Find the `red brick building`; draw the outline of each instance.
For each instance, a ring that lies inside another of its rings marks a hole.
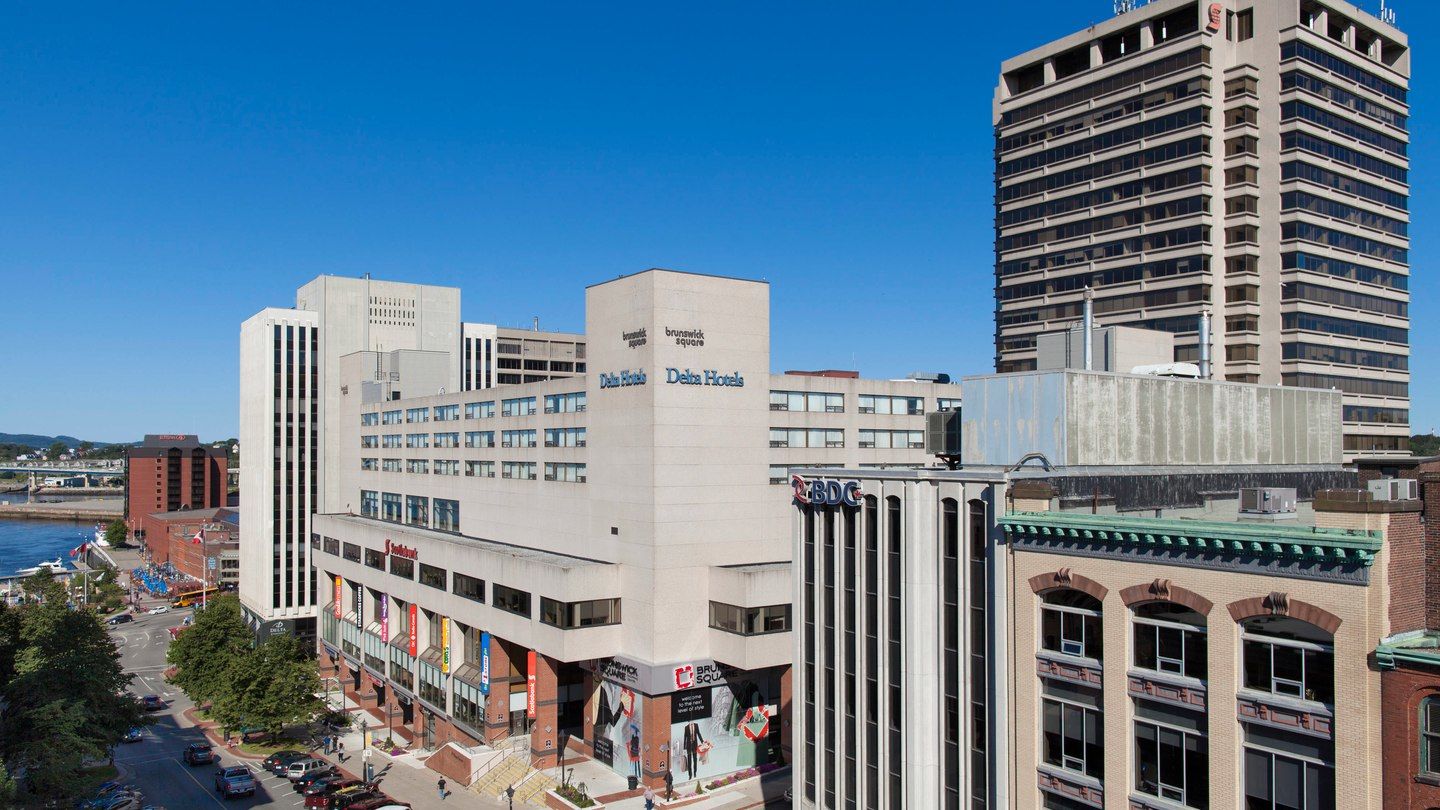
[[[221,586],[238,584],[239,515],[235,510],[226,508],[207,508],[158,513],[147,516],[146,525],[150,528],[145,539],[153,562],[159,564],[170,562],[180,573],[199,581]],[[214,568],[209,567],[209,558],[215,558]],[[194,541],[198,534],[202,538],[201,542]]]
[[[228,455],[226,449],[202,445],[196,435],[148,434],[140,445],[130,450],[127,459],[126,494],[126,519],[131,532],[144,542],[151,532],[150,517],[155,514],[182,510],[211,509],[226,506]],[[164,529],[157,524],[155,528],[162,534]]]
[[[1362,481],[1391,477],[1417,480],[1423,505],[1422,522],[1413,535],[1392,537],[1389,543],[1392,589],[1390,621],[1391,634],[1376,647],[1373,662],[1381,672],[1382,746],[1385,760],[1383,807],[1396,810],[1423,810],[1440,806],[1440,458],[1357,460]]]

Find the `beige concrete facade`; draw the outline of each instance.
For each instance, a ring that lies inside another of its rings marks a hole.
[[[1199,314],[1211,312],[1214,378],[1344,390],[1346,457],[1405,453],[1409,431],[1408,98],[1410,51],[1405,33],[1342,0],[1158,0],[1005,61],[995,93],[997,334],[996,368],[1000,373],[1035,368],[1037,334],[1065,329],[1080,318],[1083,290],[1094,287],[1096,323],[1140,326],[1175,333],[1175,361],[1197,362]]]
[[[1031,578],[1045,579],[1064,569],[1072,579],[1082,576],[1105,589],[1103,604],[1104,661],[1102,680],[1105,749],[1103,791],[1105,808],[1129,810],[1145,799],[1132,793],[1134,700],[1129,688],[1130,660],[1133,649],[1131,611],[1122,594],[1125,589],[1164,581],[1173,589],[1184,588],[1213,604],[1207,615],[1208,677],[1205,684],[1209,766],[1209,807],[1244,807],[1241,751],[1245,740],[1236,697],[1241,694],[1240,626],[1226,609],[1231,604],[1284,591],[1291,605],[1304,601],[1335,614],[1341,623],[1334,635],[1335,693],[1333,708],[1335,785],[1334,807],[1381,808],[1380,678],[1368,663],[1368,655],[1387,630],[1386,554],[1382,550],[1371,568],[1371,585],[1305,581],[1224,570],[1185,569],[1125,560],[1102,560],[1045,553],[1012,552],[1006,599],[1013,605],[1008,646],[1013,652],[1009,731],[1014,758],[1011,790],[1017,806],[1040,806],[1044,795],[1037,785],[1037,774],[1048,771],[1040,760],[1041,680],[1036,674],[1040,596],[1032,587]],[[1377,521],[1333,521],[1365,523],[1382,532],[1386,515]]]

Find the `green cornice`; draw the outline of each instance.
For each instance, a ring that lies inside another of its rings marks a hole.
[[[1357,563],[1369,568],[1381,546],[1383,536],[1377,531],[1315,528],[1292,525],[1246,523],[1055,512],[1016,512],[999,517],[1000,526],[1010,537],[1071,542],[1098,543],[1117,548],[1134,547],[1212,555],[1256,557],[1280,560],[1324,562],[1335,564]]]

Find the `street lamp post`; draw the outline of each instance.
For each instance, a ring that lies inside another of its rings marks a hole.
[[[368,784],[372,781],[373,775],[370,759],[368,726],[369,726],[368,720],[362,720],[361,724],[362,740],[362,758],[364,781]]]

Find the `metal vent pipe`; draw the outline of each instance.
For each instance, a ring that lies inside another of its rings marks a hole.
[[[1201,379],[1211,379],[1210,315],[1207,309],[1201,311],[1198,330],[1199,336],[1199,371]]]
[[[1088,371],[1093,368],[1092,341],[1092,336],[1094,324],[1093,313],[1093,290],[1087,286],[1084,291],[1083,300],[1083,355],[1084,369]]]

